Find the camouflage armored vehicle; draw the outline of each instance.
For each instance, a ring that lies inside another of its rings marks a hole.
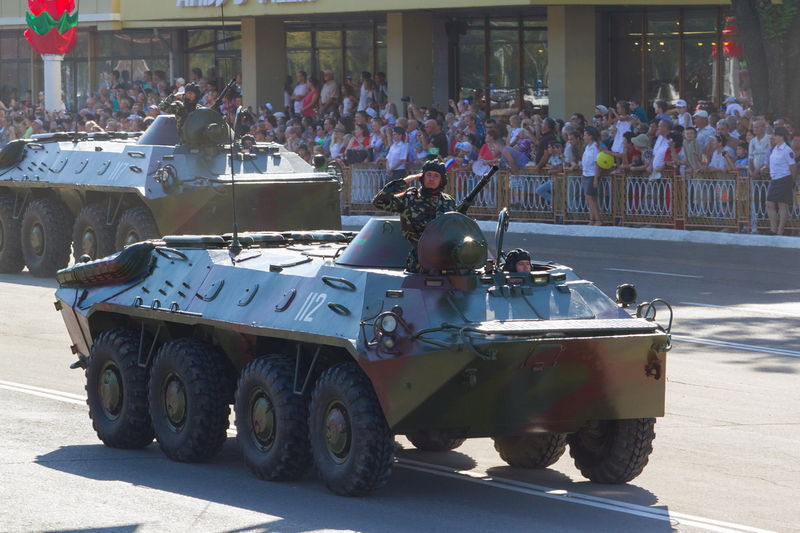
[[[637,319],[624,308],[636,299],[631,286],[621,286],[617,303],[564,265],[534,261],[531,273],[507,273],[487,257],[487,243],[474,220],[454,211],[429,223],[418,244],[423,274],[403,271],[409,247],[395,218],[373,218],[360,232],[324,231],[261,232],[241,235],[237,244],[231,236],[176,236],[135,244],[116,255],[60,270],[56,305],[65,320],[78,361],[72,366],[86,368],[89,413],[99,438],[110,447],[142,448],[155,438],[168,458],[196,462],[216,455],[226,438],[231,403],[244,460],[257,477],[269,480],[290,480],[304,475],[313,463],[330,490],[343,495],[363,495],[387,483],[393,463],[393,435],[406,435],[419,449],[447,451],[474,437],[492,437],[503,461],[521,468],[542,468],[553,464],[568,448],[584,476],[600,483],[625,483],[642,472],[652,448],[655,418],[664,415],[666,355],[670,341],[669,329],[655,322],[655,303],[640,304]],[[502,223],[496,243],[502,242]]]
[[[183,129],[184,144],[180,144],[174,115],[160,115],[144,134],[114,133],[73,134],[61,133],[39,135],[32,139],[13,141],[0,152],[0,273],[17,273],[26,265],[35,276],[50,276],[68,264],[71,244],[76,260],[85,254],[95,258],[107,256],[125,245],[171,233],[222,233],[230,230],[232,200],[229,129],[217,112],[200,108],[187,116]],[[252,230],[311,229],[309,220],[317,227],[340,227],[339,186],[336,179],[325,173],[315,173],[311,165],[276,144],[261,144],[233,154],[239,228]]]

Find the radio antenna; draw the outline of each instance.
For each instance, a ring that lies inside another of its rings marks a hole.
[[[232,215],[233,219],[232,240],[229,249],[229,254],[233,263],[235,264],[235,258],[241,253],[242,249],[238,234],[237,213],[236,205],[235,182],[236,137],[236,130],[242,108],[240,105],[236,112],[233,126],[229,128],[230,152],[231,189],[232,197]],[[222,33],[225,38],[225,30],[224,3],[220,3]],[[227,117],[225,117],[225,123],[227,126]],[[226,114],[228,109],[226,107]]]

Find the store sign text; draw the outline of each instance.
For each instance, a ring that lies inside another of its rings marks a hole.
[[[176,7],[220,7],[228,3],[228,0],[176,0]],[[259,4],[276,3],[292,3],[313,2],[317,0],[256,0]],[[232,5],[244,5],[248,3],[248,0],[232,0]]]

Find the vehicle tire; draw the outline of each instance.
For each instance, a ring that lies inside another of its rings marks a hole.
[[[445,430],[422,430],[406,435],[407,439],[419,450],[435,452],[440,452],[453,450],[459,447],[465,442],[466,438],[459,437],[457,433]]]
[[[342,363],[327,369],[320,375],[313,391],[310,406],[310,442],[315,465],[326,486],[334,493],[347,496],[362,496],[385,485],[390,477],[393,460],[394,440],[370,381],[355,363]]]
[[[156,438],[166,456],[175,461],[191,462],[208,460],[218,453],[226,440],[230,410],[225,398],[226,391],[225,372],[221,354],[208,344],[193,338],[180,338],[162,345],[158,351],[151,369],[149,392],[149,407]]]
[[[140,332],[124,328],[118,328],[103,331],[95,338],[87,361],[86,380],[87,403],[94,430],[105,445],[113,448],[134,449],[143,448],[152,442],[154,435],[149,412],[147,396],[148,386],[148,370],[138,365],[140,346]],[[150,344],[150,337],[145,334],[144,345],[147,350]]]
[[[93,259],[98,259],[112,254],[115,250],[115,229],[113,225],[107,224],[107,208],[99,203],[85,205],[79,213],[74,222],[72,240],[74,260],[77,264],[82,255],[87,255]]]
[[[114,243],[116,250],[120,250],[128,245],[145,240],[157,238],[161,236],[156,222],[152,214],[148,208],[140,206],[129,208],[123,212],[117,224]]]
[[[0,197],[0,273],[11,274],[20,272],[24,266],[24,258],[22,253],[21,240],[21,220],[13,218],[14,214],[14,206],[15,202],[13,197]]]
[[[238,438],[246,465],[258,478],[274,481],[293,480],[302,477],[312,464],[308,427],[308,409],[307,398],[294,394],[293,387],[294,367],[286,357],[272,355],[259,358],[249,363],[241,373],[236,391],[235,416]]]
[[[618,420],[596,421],[588,423],[577,432],[567,436],[571,456],[584,477],[598,483],[616,484],[629,482],[641,473],[648,461],[655,435],[654,427],[656,418],[640,418]]]
[[[556,433],[544,433],[510,437],[497,437],[493,439],[495,449],[499,454],[502,460],[512,467],[527,468],[546,468],[557,462],[566,450],[566,434]]]
[[[71,241],[70,230],[72,226],[72,217],[65,205],[59,200],[52,198],[40,198],[30,202],[25,210],[22,221],[21,238],[23,255],[27,266],[32,275],[39,277],[50,277],[55,275],[56,271],[68,266]]]

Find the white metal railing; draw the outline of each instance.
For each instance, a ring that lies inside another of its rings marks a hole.
[[[351,202],[354,204],[370,204],[375,195],[380,191],[388,179],[384,169],[372,167],[357,167],[355,166],[351,168]]]
[[[552,196],[553,180],[548,174],[536,175],[524,174],[518,175],[510,174],[509,179],[508,204],[516,212],[541,213],[553,213]]]
[[[475,186],[480,181],[481,177],[476,175],[469,170],[458,170],[450,174],[450,179],[454,179],[453,187],[456,204],[458,205]],[[478,195],[473,202],[472,207],[479,208],[498,209],[498,188],[496,179],[492,179]]]
[[[582,188],[582,183],[583,177],[579,175],[566,175],[566,212],[572,214],[581,214],[588,213],[588,209]],[[607,177],[601,177],[599,181],[598,194],[598,202],[601,213],[611,213],[612,207],[611,180]]]
[[[625,215],[630,216],[642,216],[673,217],[672,194],[672,180],[663,178],[657,179],[641,176],[627,176],[625,180]]]
[[[692,217],[727,219],[736,219],[736,178],[691,178],[686,181],[687,216]]]

